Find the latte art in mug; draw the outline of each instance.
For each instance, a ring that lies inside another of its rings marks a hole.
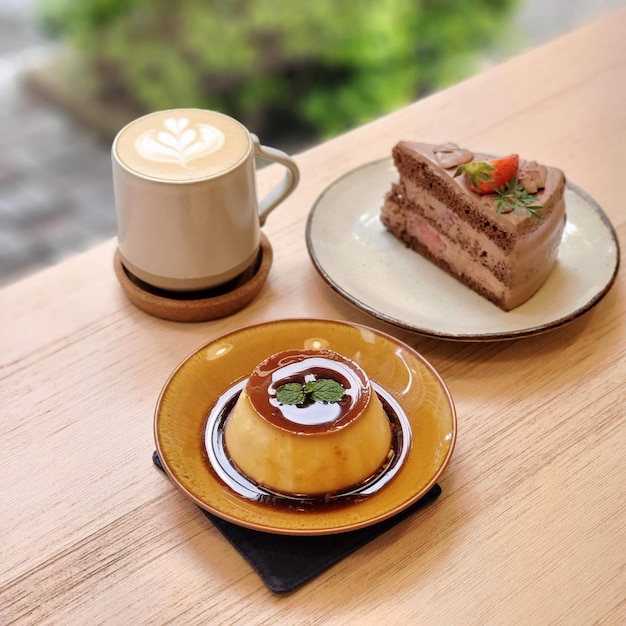
[[[158,112],[139,119],[121,131],[115,143],[116,156],[124,166],[136,174],[157,180],[177,182],[188,182],[218,176],[242,164],[248,157],[252,150],[250,135],[242,125],[234,119],[217,112],[194,109],[181,109]]]
[[[112,144],[112,168],[117,219],[119,257],[126,272],[149,286],[174,292],[206,290],[225,284],[258,265],[262,226],[268,214],[294,190],[299,178],[298,167],[291,157],[279,150],[265,146],[237,120],[219,112],[200,109],[186,108],[155,112],[136,119],[120,130]],[[281,164],[285,169],[284,178],[260,199],[256,191],[256,158]]]
[[[213,125],[199,123],[191,126],[189,118],[184,117],[169,117],[164,120],[162,125],[165,130],[152,129],[147,131],[140,136],[135,143],[137,153],[150,160],[185,165],[193,159],[208,155],[220,149],[224,143],[224,134]]]

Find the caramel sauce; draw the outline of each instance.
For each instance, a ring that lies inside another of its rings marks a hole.
[[[323,434],[343,427],[361,414],[369,402],[371,390],[367,376],[356,363],[330,350],[286,350],[268,358],[255,369],[248,380],[246,387],[246,392],[253,407],[259,415],[275,426],[299,434]],[[298,383],[303,385],[307,382],[321,379],[331,379],[341,384],[345,390],[345,394],[339,402],[306,402],[301,405],[291,405],[281,404],[276,397],[276,390],[283,385],[289,383]]]

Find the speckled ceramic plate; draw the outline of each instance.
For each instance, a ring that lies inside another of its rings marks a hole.
[[[156,407],[154,430],[157,452],[168,475],[178,488],[203,509],[231,522],[261,531],[294,535],[322,535],[358,529],[390,517],[409,506],[428,492],[448,465],[456,442],[456,415],[452,399],[443,381],[429,363],[410,347],[390,336],[367,327],[325,320],[296,319],[271,322],[245,328],[218,338],[196,351],[177,368],[164,386]],[[239,493],[222,480],[210,460],[205,441],[211,409],[262,361],[273,353],[289,348],[328,348],[358,362],[373,382],[387,392],[406,417],[410,440],[404,459],[392,478],[379,490],[356,500],[350,497],[334,506],[309,506],[303,511],[287,502],[276,501],[274,505]]]
[[[528,301],[512,311],[504,312],[413,251],[386,231],[379,218],[384,195],[398,176],[391,159],[383,159],[353,170],[329,186],[317,200],[308,218],[306,236],[309,253],[316,269],[333,290],[360,309],[390,324],[425,335],[453,340],[484,341],[511,339],[545,332],[573,321],[598,303],[614,282],[619,264],[619,245],[613,227],[596,202],[577,186],[569,183],[565,194],[567,221],[555,269],[541,289]]]

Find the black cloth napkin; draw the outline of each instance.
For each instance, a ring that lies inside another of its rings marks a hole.
[[[337,534],[317,536],[295,536],[267,533],[246,528],[223,520],[202,509],[202,511],[260,576],[270,590],[278,594],[291,592],[302,586],[335,564],[348,555],[391,528],[418,510],[433,502],[441,493],[441,487],[436,483],[420,500],[393,517],[364,528]],[[155,450],[152,461],[162,470],[162,464]]]

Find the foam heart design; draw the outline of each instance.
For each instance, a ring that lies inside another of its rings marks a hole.
[[[146,159],[159,162],[176,163],[185,166],[191,160],[205,156],[215,152],[221,148],[225,140],[224,134],[217,128],[208,124],[197,124],[191,127],[188,118],[167,118],[163,123],[164,129],[152,129],[139,136],[135,144],[137,152]]]

